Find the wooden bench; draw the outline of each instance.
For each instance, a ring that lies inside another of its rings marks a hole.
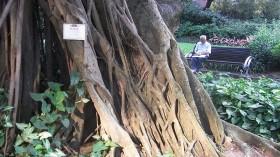
[[[213,46],[211,50],[211,54],[210,54],[208,59],[204,62],[211,62],[225,64],[235,65],[242,66],[247,76],[249,70],[252,59],[251,55],[250,57],[251,49],[247,48],[237,48],[221,47],[217,47]],[[191,52],[188,54],[184,56],[189,60],[191,60],[191,58],[194,53],[195,52]]]

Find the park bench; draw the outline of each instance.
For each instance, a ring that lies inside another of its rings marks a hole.
[[[240,48],[222,47],[218,47],[212,46],[211,53],[209,56],[209,58],[204,62],[210,62],[224,64],[228,64],[233,65],[242,66],[245,73],[247,76],[249,69],[252,59],[251,55],[250,57],[251,49],[247,48]],[[191,60],[191,58],[194,53],[195,52],[191,52],[188,54],[184,56],[189,60]]]

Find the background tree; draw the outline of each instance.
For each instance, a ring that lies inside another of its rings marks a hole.
[[[5,18],[1,31],[0,55],[4,66],[0,66],[1,78],[6,78],[1,81],[1,85],[9,89],[9,104],[16,108],[13,113],[13,122],[23,121],[38,111],[32,102],[26,103],[30,92],[37,91],[45,88],[47,81],[57,81],[64,84],[65,89],[69,84],[69,71],[79,70],[94,108],[90,108],[84,104],[76,103],[76,118],[72,118],[74,126],[58,132],[64,144],[69,143],[63,131],[70,132],[74,128],[74,132],[69,140],[82,144],[95,124],[95,109],[100,117],[101,128],[123,149],[116,149],[114,156],[118,156],[122,151],[125,156],[157,156],[171,150],[176,156],[233,156],[237,155],[246,156],[279,156],[279,145],[249,133],[225,122],[221,121],[211,100],[196,77],[190,70],[187,63],[181,55],[173,34],[176,28],[182,9],[179,1],[169,0],[135,0],[131,1],[121,0],[104,0],[100,1],[86,0],[18,0],[13,3],[9,17]],[[87,25],[86,41],[62,40],[62,27],[63,23],[82,23]],[[13,128],[9,135],[12,142],[15,137],[15,131]],[[3,7],[11,1],[0,1]],[[85,124],[78,126],[74,124]],[[74,137],[75,133],[80,135]]]
[[[204,10],[211,7],[212,2],[214,2],[214,0],[207,0],[207,1],[204,7]]]

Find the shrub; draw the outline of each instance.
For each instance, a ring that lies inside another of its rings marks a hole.
[[[51,156],[60,157],[67,156],[60,149],[62,145],[61,141],[55,136],[58,129],[56,124],[61,124],[61,128],[62,127],[69,129],[70,125],[70,121],[68,117],[74,110],[75,104],[80,102],[87,103],[89,100],[85,98],[84,94],[85,90],[82,81],[81,81],[78,73],[74,72],[71,75],[71,88],[76,90],[74,92],[70,92],[62,91],[61,88],[62,85],[57,83],[52,82],[48,82],[48,89],[43,93],[32,93],[30,94],[33,100],[40,103],[41,109],[40,114],[33,116],[28,124],[22,123],[16,123],[16,127],[18,128],[19,132],[17,136],[16,141],[14,145],[15,153],[10,155],[21,156]],[[75,98],[75,97],[80,99],[76,102],[70,98]]]
[[[179,28],[175,33],[176,36],[178,37],[182,36],[187,35],[189,34],[189,30],[192,26],[192,23],[188,22],[183,22],[185,23],[181,23]]]
[[[263,17],[267,19],[279,19],[280,11],[280,5],[279,1],[271,0],[267,0],[269,1],[262,1],[261,6],[263,6],[262,13]]]
[[[262,72],[268,70],[273,70],[277,68],[277,64],[280,63],[280,62],[279,58],[274,57],[272,51],[272,50],[280,41],[280,27],[279,29],[280,23],[278,22],[272,22],[274,23],[270,26],[266,23],[264,23],[253,37],[253,41],[249,44],[249,46],[252,50],[253,61],[252,68],[253,71]]]
[[[278,60],[280,60],[280,44],[277,44],[272,50],[272,56],[276,58]]]
[[[184,12],[181,19],[183,23],[187,21],[190,22],[195,25],[199,25],[210,24],[214,23],[219,25],[225,23],[227,20],[227,18],[223,16],[218,13],[214,12],[210,10],[205,10],[205,11],[200,7],[195,4],[191,3],[184,3]]]
[[[6,141],[6,137],[8,136],[7,131],[8,128],[12,128],[13,126],[12,121],[11,123],[10,112],[12,111],[13,107],[8,105],[8,100],[7,96],[8,92],[3,88],[0,87],[0,148],[3,149],[4,145],[9,141]],[[3,156],[2,152],[0,152],[0,156]]]
[[[175,33],[176,37],[185,36],[195,36],[199,37],[201,34],[205,34],[209,38],[215,37],[215,36],[227,38],[242,39],[246,39],[247,36],[253,35],[258,28],[260,26],[252,22],[243,22],[236,20],[234,21],[236,22],[228,22],[222,25],[210,24],[197,25],[193,25],[192,23],[187,21],[187,22],[181,24],[179,28]]]
[[[232,18],[243,19],[247,19],[260,18],[258,17],[264,18],[270,20],[275,19],[279,19],[280,11],[280,6],[279,1],[271,0],[243,0],[234,0],[236,1],[230,0],[215,0],[212,7],[215,11],[219,11],[222,15],[229,16]]]
[[[258,80],[237,79],[226,76],[221,76],[213,75],[213,73],[207,73],[203,74],[201,72],[198,76],[204,87],[207,91],[211,97],[221,118],[233,124],[241,127],[246,130],[268,139],[278,142],[280,141],[280,135],[279,137],[280,129],[280,83],[268,78],[262,78]]]

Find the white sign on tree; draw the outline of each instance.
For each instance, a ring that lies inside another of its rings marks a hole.
[[[68,40],[85,40],[86,36],[86,31],[85,24],[63,24],[63,39]]]

